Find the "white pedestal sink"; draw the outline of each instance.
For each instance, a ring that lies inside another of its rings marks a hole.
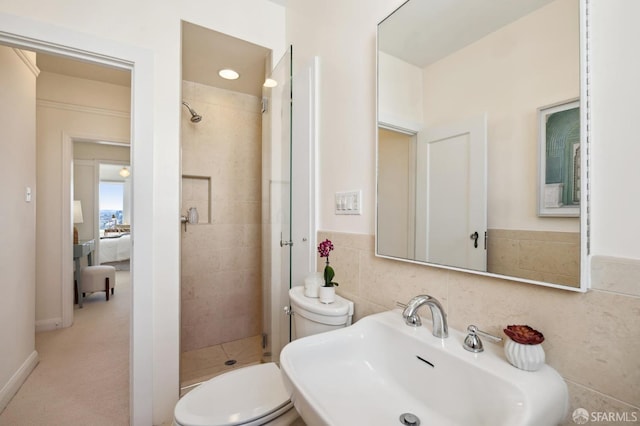
[[[401,425],[400,416],[407,412],[418,418],[422,425],[475,425],[505,426],[528,425],[536,426],[556,425],[562,421],[568,410],[568,396],[566,384],[557,372],[546,364],[537,372],[527,372],[511,366],[505,359],[501,345],[486,343],[484,352],[475,354],[463,349],[462,343],[466,334],[451,329],[449,338],[441,339],[432,336],[430,322],[425,320],[423,326],[415,328],[405,325],[400,311],[396,310],[365,317],[350,327],[293,341],[285,347],[281,354],[281,371],[295,407],[309,426],[324,425]]]

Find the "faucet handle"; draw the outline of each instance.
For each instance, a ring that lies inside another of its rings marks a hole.
[[[468,334],[463,343],[463,348],[471,352],[478,353],[484,350],[482,342],[478,335],[482,336],[496,343],[500,342],[503,340],[501,337],[490,334],[479,329],[474,325],[469,325],[467,329]]]

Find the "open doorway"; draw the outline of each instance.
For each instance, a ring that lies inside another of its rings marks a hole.
[[[131,153],[132,165],[137,171],[133,189],[134,196],[138,201],[133,207],[133,223],[137,223],[135,233],[135,244],[131,250],[135,265],[132,269],[132,294],[130,356],[131,423],[152,424],[153,406],[149,402],[149,395],[158,392],[169,396],[173,391],[154,385],[154,367],[148,361],[154,353],[154,339],[132,337],[153,336],[154,283],[152,278],[155,265],[153,261],[153,229],[157,220],[153,210],[155,193],[152,155],[155,125],[153,120],[154,86],[150,82],[154,67],[154,55],[148,50],[111,40],[89,37],[74,31],[33,20],[12,17],[0,14],[0,25],[4,29],[0,34],[0,43],[20,49],[27,49],[80,60],[131,72]],[[12,395],[24,381],[37,362],[37,354],[33,345],[33,332],[24,336],[25,346],[11,345],[10,356],[20,361],[18,365],[3,365],[5,369],[13,371],[20,369],[20,375],[8,391]],[[51,214],[61,214],[59,222],[48,231],[54,234],[72,237],[72,220],[61,220],[71,217],[72,201],[69,197],[69,202],[62,205],[62,210]],[[62,253],[49,253],[50,257],[58,257],[57,264],[72,256],[71,247]],[[58,176],[64,187],[70,188],[71,174],[70,169]],[[35,280],[22,283],[23,294],[34,294]],[[23,321],[32,330],[36,326],[32,315]],[[57,291],[51,297],[61,298],[61,291]],[[178,373],[170,369],[163,377]],[[16,323],[4,326],[15,329]],[[35,220],[29,225],[36,228]],[[33,307],[24,312],[33,312]],[[66,139],[70,135],[61,135]],[[8,303],[17,298],[10,298]],[[63,155],[70,155],[63,151]]]
[[[35,240],[30,243],[36,259],[29,274],[35,277],[31,285],[29,305],[20,308],[32,313],[35,323],[30,326],[31,340],[36,329],[34,360],[40,360],[42,366],[53,359],[64,360],[73,365],[73,374],[67,377],[75,377],[86,385],[92,381],[88,377],[95,376],[91,370],[83,374],[79,364],[70,354],[89,339],[75,338],[75,344],[51,344],[52,340],[58,338],[63,328],[71,325],[74,319],[73,260],[69,254],[73,252],[72,240],[67,232],[71,229],[74,196],[82,192],[73,187],[83,183],[79,175],[73,171],[73,165],[81,166],[82,162],[93,164],[101,155],[99,150],[80,160],[82,149],[74,150],[73,143],[84,143],[90,138],[102,141],[111,136],[122,142],[130,140],[131,71],[118,71],[114,74],[128,78],[126,85],[105,81],[110,71],[103,73],[102,67],[60,57],[2,46],[7,60],[20,55],[33,59],[31,69],[16,67],[16,74],[23,72],[35,76],[32,93],[24,93],[22,101],[33,106],[34,119],[26,125],[34,129],[33,154],[25,166],[35,170],[35,180],[28,192],[35,202],[35,216],[31,225],[35,231]],[[122,414],[126,420],[129,416],[129,325],[124,328],[123,339],[119,340],[124,364],[117,363],[116,368],[125,372],[113,393],[124,394],[126,409]],[[120,305],[120,315],[128,325],[131,314],[131,297],[128,302]],[[49,396],[54,401],[69,380],[55,384],[55,394]],[[97,223],[97,218],[85,214],[85,223],[92,234],[91,223]],[[94,199],[86,198],[85,213],[92,210]],[[94,186],[94,175],[90,173],[85,185],[90,188]],[[130,164],[130,147],[127,142],[125,161]],[[78,353],[80,359],[93,357],[89,352]],[[43,385],[34,387],[39,391],[50,388]],[[60,357],[50,351],[57,346]],[[47,398],[43,393],[38,398]],[[102,379],[100,386],[106,385]]]

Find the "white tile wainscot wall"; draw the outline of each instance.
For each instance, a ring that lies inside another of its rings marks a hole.
[[[570,411],[564,425],[574,425],[570,415],[576,408],[583,408],[590,412],[634,413],[640,420],[640,328],[638,322],[640,315],[640,299],[637,295],[640,281],[640,262],[607,258],[595,263],[594,269],[606,267],[606,276],[621,283],[607,282],[594,270],[594,289],[584,294],[447,270],[380,258],[374,255],[374,235],[368,235],[318,231],[318,242],[328,238],[334,243],[335,249],[329,258],[335,270],[339,294],[355,302],[355,320],[371,314],[395,308],[395,301],[405,302],[417,294],[430,294],[442,302],[446,310],[450,327],[463,331],[471,323],[491,333],[501,335],[505,325],[517,323],[528,324],[544,333],[547,363],[557,370],[567,382],[570,395]],[[617,287],[628,288],[635,284],[635,294],[623,294],[609,290]],[[322,270],[323,262],[318,258],[318,271]],[[420,314],[429,315],[427,308]]]

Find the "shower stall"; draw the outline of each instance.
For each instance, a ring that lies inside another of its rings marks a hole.
[[[274,247],[274,240],[290,236],[290,128],[291,104],[290,75],[291,63],[289,51],[272,76],[278,82],[275,88],[261,88],[258,96],[185,79],[182,88],[182,117],[181,132],[182,150],[181,215],[193,217],[193,211],[197,210],[197,223],[188,220],[181,230],[181,387],[185,388],[233,368],[272,359],[275,345],[276,358],[283,338],[288,342],[288,316],[272,314],[271,303],[280,303],[290,284],[279,277],[289,272],[290,251]]]

